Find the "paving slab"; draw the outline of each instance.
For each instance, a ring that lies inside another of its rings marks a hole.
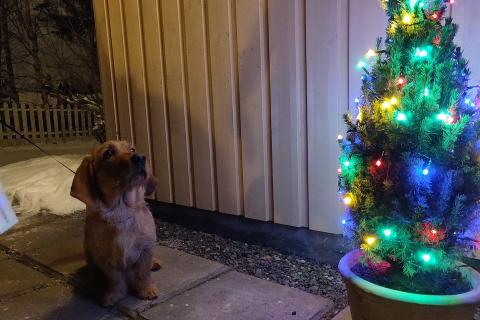
[[[350,307],[347,307],[344,309],[333,318],[332,320],[352,320],[352,319],[350,311]]]
[[[73,292],[71,288],[63,286],[52,286],[12,298],[12,299],[0,302],[1,319],[27,319],[31,320],[36,319],[62,320],[66,319],[71,320],[110,320],[115,318],[108,310],[100,307],[88,300],[78,296]]]
[[[59,216],[47,213],[39,213],[31,216],[23,217],[19,217],[18,223],[5,233],[4,236],[13,234],[22,230],[31,228],[49,223],[59,219]]]
[[[63,218],[59,218],[52,222],[30,228],[22,228],[16,232],[10,233],[0,237],[0,244],[22,253],[29,253],[37,249],[50,246],[68,239],[77,238],[83,236],[84,222],[84,218],[80,216],[73,216],[75,217]]]
[[[130,297],[120,302],[118,308],[129,315],[134,315],[153,305],[170,298],[171,297],[200,284],[229,270],[229,268],[219,263],[162,246],[157,246],[153,255],[161,261],[162,267],[159,271],[152,273],[153,278],[159,289],[159,295],[158,299],[152,301],[142,300]]]
[[[194,320],[200,319],[219,320],[227,319],[232,320],[270,320],[297,319],[305,320],[312,319],[320,319],[322,315],[332,308],[333,304],[330,300],[295,289],[233,271],[231,271],[161,303],[142,313],[143,317],[150,320],[167,320],[171,319]]]
[[[4,236],[0,237],[0,244],[28,256],[33,259],[55,270],[64,274],[69,274],[73,273],[79,268],[85,264],[83,249],[83,239],[84,219],[81,215],[67,218],[59,218],[49,224],[38,225],[31,228],[24,228],[20,229],[16,232],[10,233]]]
[[[44,246],[28,253],[29,257],[56,271],[66,275],[74,274],[76,272],[82,267],[86,265],[83,242],[83,235],[79,237],[63,240],[49,246]]]
[[[0,251],[0,261],[1,261],[5,260],[10,259],[9,255],[8,255],[5,253]]]
[[[29,289],[39,288],[54,283],[50,278],[30,267],[24,265],[12,259],[5,259],[0,261],[0,301],[6,297],[17,295]]]

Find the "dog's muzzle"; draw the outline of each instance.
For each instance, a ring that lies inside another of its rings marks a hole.
[[[136,154],[131,157],[131,161],[135,168],[139,173],[145,173],[146,157],[141,155]]]

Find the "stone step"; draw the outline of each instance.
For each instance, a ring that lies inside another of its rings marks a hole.
[[[222,264],[173,249],[157,246],[153,255],[162,262],[162,269],[152,275],[159,289],[159,298],[152,301],[140,300],[130,296],[119,303],[117,307],[124,315],[134,318],[141,316],[146,319],[230,319],[234,320],[253,319],[318,319],[334,306],[330,300],[292,288],[233,271]],[[22,310],[20,317],[43,318],[47,315],[60,315],[70,319],[85,319],[76,315],[81,313],[81,308],[92,319],[113,319],[111,313],[97,305],[100,297],[94,295],[103,291],[98,288],[100,281],[89,284],[83,251],[83,217],[78,215],[74,217],[54,219],[43,224],[34,219],[32,225],[25,224],[0,237],[0,248],[15,250],[19,261],[15,261],[4,254],[0,255],[0,269],[9,271],[0,277],[0,285],[6,290],[0,291],[0,307],[14,315],[13,310],[24,304],[26,305],[25,316]],[[80,297],[71,287],[66,285],[66,280],[74,284],[87,298]],[[30,269],[36,263],[42,272]],[[10,298],[3,301],[2,296]]]
[[[332,308],[333,304],[330,300],[292,288],[233,271],[230,271],[166,301],[142,313],[143,318],[151,320],[172,320],[176,319],[189,320],[205,319],[214,320],[226,319],[233,320],[255,320],[312,319],[321,319],[322,315]]]

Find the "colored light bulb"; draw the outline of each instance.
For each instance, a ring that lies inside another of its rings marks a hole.
[[[430,262],[431,260],[431,255],[429,254],[422,254],[422,256],[421,256],[423,261],[426,262]]]
[[[390,100],[390,104],[393,105],[399,104],[398,103],[398,99],[396,97],[392,97]]]
[[[385,229],[384,228],[383,233],[386,237],[390,237],[392,234],[392,230],[390,229]]]
[[[369,49],[366,54],[366,57],[369,58],[370,58],[377,55],[376,51],[372,50],[374,49]]]
[[[465,104],[469,104],[471,101],[471,100],[467,98],[467,99],[464,100]]]
[[[381,108],[388,109],[390,106],[391,108],[391,103],[387,101],[384,101],[381,106],[383,107]]]
[[[437,234],[437,230],[433,229],[431,231],[432,234]]]
[[[338,174],[341,174],[342,173],[342,169],[340,168],[338,168],[337,171]]]
[[[423,94],[423,96],[429,96],[429,89],[427,88],[425,88]]]
[[[376,242],[377,238],[372,236],[368,236],[365,238],[365,242],[370,246],[374,244]]]
[[[446,121],[448,117],[448,115],[447,114],[442,112],[443,113],[438,114],[436,117],[437,120]]]
[[[379,167],[383,164],[382,163],[381,160],[377,160],[375,163],[376,166]]]
[[[449,2],[450,4],[454,4],[455,2],[455,0],[450,0]]]
[[[347,167],[349,167],[351,163],[349,163],[351,162],[347,160],[344,162],[344,166]]]
[[[343,200],[344,204],[348,206],[351,205],[353,200],[351,196],[350,195],[346,195]]]
[[[396,117],[397,120],[400,121],[405,121],[407,118],[405,114],[401,112],[399,112]]]
[[[343,225],[347,225],[346,224],[347,221],[345,219],[341,219],[343,220],[341,221]]]
[[[355,98],[354,102],[357,104],[361,103],[360,102],[360,99],[359,98]]]
[[[424,175],[428,175],[429,173],[429,172],[428,168],[426,168],[422,170],[422,174]]]
[[[363,61],[359,61],[357,65],[357,68],[361,69],[366,67],[366,63]]]
[[[399,77],[397,80],[398,85],[402,86],[406,84],[406,80],[405,77]]]
[[[427,57],[428,53],[427,50],[423,49],[417,48],[415,54],[418,57],[423,57],[421,58]]]
[[[338,142],[339,141],[342,141],[343,140],[343,136],[339,134],[337,137]]]
[[[407,13],[403,16],[402,22],[404,23],[402,24],[408,24],[406,25],[412,24],[413,20],[413,18],[411,14]]]

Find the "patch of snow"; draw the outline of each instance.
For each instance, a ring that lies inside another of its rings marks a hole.
[[[11,207],[10,202],[3,192],[3,188],[1,184],[0,185],[0,235],[9,229],[18,222],[18,220],[15,213]]]
[[[21,218],[36,214],[42,211],[47,211],[53,214],[60,215],[67,215],[85,208],[85,204],[70,196],[70,189],[74,174],[49,157],[40,157],[7,165],[0,167],[0,181],[3,185],[5,193],[11,202],[14,209]],[[54,157],[75,171],[78,168],[84,155],[63,155]]]

